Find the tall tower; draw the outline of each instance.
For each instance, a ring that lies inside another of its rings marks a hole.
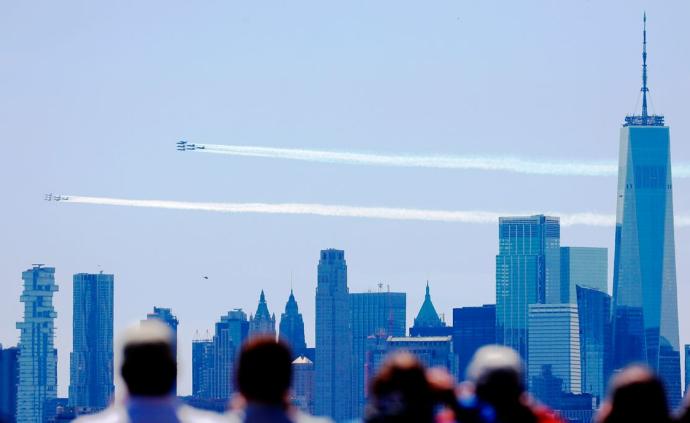
[[[234,309],[221,317],[220,321],[215,323],[215,333],[213,339],[213,365],[211,373],[211,381],[210,394],[212,398],[226,400],[230,398],[233,391],[234,391],[232,375],[236,358],[239,353],[242,344],[247,337],[248,331],[248,323],[246,313],[240,309]]]
[[[256,312],[254,316],[250,316],[248,336],[252,337],[261,335],[266,336],[271,336],[275,337],[276,332],[275,329],[275,315],[270,314],[263,289],[260,294],[260,297]]]
[[[614,368],[620,368],[632,362],[645,362],[660,375],[665,382],[670,404],[676,407],[680,400],[680,359],[675,259],[670,143],[669,129],[661,115],[648,115],[647,98],[649,90],[647,86],[646,15],[644,19],[642,64],[642,115],[627,116],[620,133],[618,189],[615,241],[613,311],[614,349]]]
[[[352,350],[352,332],[350,324],[349,296],[347,282],[347,267],[343,250],[328,249],[321,252],[318,268],[316,299],[316,355],[315,372],[316,376],[315,387],[315,414],[328,416],[337,421],[352,419],[351,404],[351,372]]]
[[[53,306],[53,293],[59,290],[54,278],[55,269],[51,267],[44,267],[35,264],[34,267],[22,273],[24,290],[19,300],[24,303],[24,321],[17,323],[16,328],[21,330],[19,346],[19,382],[17,394],[17,423],[42,423],[54,417],[54,410],[48,410],[48,404],[56,399],[57,393],[57,351],[54,347],[54,321],[57,316]]]
[[[74,407],[88,407],[94,411],[105,408],[108,404],[114,391],[113,378],[113,308],[114,276],[110,274],[91,274],[82,273],[73,275],[73,350],[70,356],[70,373],[69,404]]]
[[[496,257],[496,342],[513,348],[519,352],[524,359],[528,360],[528,308],[529,304],[560,303],[560,224],[558,218],[540,215],[521,217],[500,217],[499,222],[499,253]]]
[[[177,362],[177,329],[179,322],[176,316],[172,312],[171,308],[162,308],[154,306],[153,312],[148,314],[147,315],[147,320],[155,319],[159,320],[169,326],[169,327],[173,333],[173,353]],[[175,395],[177,394],[177,387],[176,382],[172,393]]]
[[[289,298],[285,307],[285,312],[281,315],[279,337],[291,347],[294,359],[304,354],[306,346],[304,331],[304,324],[302,315],[299,311],[292,289],[291,289]]]
[[[443,320],[439,316],[435,308],[431,299],[429,284],[427,280],[424,301],[414,321],[413,326],[409,329],[410,336],[443,336],[452,335],[452,327],[447,326]]]

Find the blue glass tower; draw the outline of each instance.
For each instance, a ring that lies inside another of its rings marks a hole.
[[[220,321],[215,324],[215,333],[213,339],[213,367],[211,379],[211,396],[215,399],[229,399],[234,390],[232,376],[236,357],[242,344],[248,336],[248,329],[249,325],[246,313],[240,309],[235,309],[222,316]]]
[[[70,372],[69,403],[71,407],[83,407],[96,411],[106,407],[114,391],[113,378],[113,306],[114,276],[110,274],[91,274],[81,273],[73,275],[73,350],[70,356]]]
[[[660,375],[665,382],[670,404],[674,406],[678,405],[681,397],[679,336],[677,302],[671,165],[669,127],[665,126],[663,116],[647,114],[647,101],[646,26],[643,37],[643,58],[642,115],[627,116],[620,135],[618,189],[614,265],[613,319],[614,341],[614,367],[620,368],[632,362],[645,362]]]
[[[689,390],[690,386],[690,345],[686,344],[684,349],[685,351],[685,394],[683,395],[687,396],[690,392]]]
[[[458,369],[457,380],[464,380],[466,368],[477,349],[485,345],[496,343],[496,306],[492,304],[478,307],[462,307],[453,309],[453,348],[458,357]]]
[[[213,362],[214,358],[213,340],[194,340],[192,344],[192,396],[201,399],[209,399],[213,398],[212,393]]]
[[[496,257],[496,342],[514,348],[527,360],[528,348],[528,305],[540,303],[560,303],[560,226],[558,218],[540,215],[524,217],[500,217],[499,222],[499,253]]]
[[[584,247],[561,247],[560,277],[561,281],[561,303],[575,303],[577,299],[576,296],[576,286],[581,286],[596,289],[602,292],[608,292],[607,278],[608,270],[608,251],[606,248]]]
[[[173,333],[173,351],[176,359],[177,355],[177,329],[179,322],[176,316],[172,312],[170,308],[163,308],[154,306],[153,312],[148,314],[147,315],[147,320],[156,319],[161,321],[166,324],[170,328]],[[175,396],[177,393],[177,387],[176,383],[173,392]]]
[[[347,264],[342,250],[328,249],[321,251],[317,272],[316,307],[316,319],[315,402],[315,414],[328,416],[337,421],[349,420],[353,417],[351,409],[352,331],[350,324],[349,294],[347,283]]]
[[[0,421],[11,423],[16,421],[17,390],[18,384],[18,366],[19,350],[17,347],[3,348],[0,343]]]
[[[53,293],[58,291],[54,276],[55,268],[34,265],[34,267],[22,273],[24,289],[19,301],[24,302],[24,321],[17,323],[17,329],[21,330],[19,345],[19,382],[17,396],[17,423],[43,423],[54,417],[54,410],[48,410],[48,404],[55,401],[57,394],[57,351],[54,347],[54,321],[57,316],[52,303]]]
[[[353,414],[362,415],[365,403],[365,391],[368,384],[366,377],[365,361],[367,338],[371,335],[380,334],[388,336],[401,337],[405,336],[406,318],[406,293],[389,292],[380,292],[354,293],[350,294],[350,316],[353,338],[353,378],[352,382],[353,394]]]
[[[582,391],[597,397],[600,402],[603,398],[606,392],[607,383],[611,373],[611,298],[608,294],[597,289],[584,287],[577,285],[576,289],[577,303],[579,318],[582,382]]]
[[[302,315],[299,311],[297,303],[294,296],[293,290],[291,289],[289,298],[285,307],[285,311],[281,316],[279,331],[279,337],[290,346],[294,358],[304,355],[306,351],[306,346],[304,330],[304,324]]]

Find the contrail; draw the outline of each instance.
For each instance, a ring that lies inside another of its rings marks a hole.
[[[481,224],[496,224],[500,216],[516,216],[541,214],[537,212],[502,213],[489,211],[461,211],[376,207],[366,207],[304,203],[217,203],[127,199],[103,197],[92,197],[67,195],[61,197],[61,202],[66,203],[133,207],[232,213],[246,213],[308,215],[365,218],[392,220],[427,221]],[[609,227],[615,225],[615,216],[611,214],[592,213],[588,212],[574,213],[546,212],[545,214],[560,217],[561,226],[585,225],[590,226]],[[676,226],[690,226],[690,217],[681,217],[676,219]]]
[[[436,155],[388,154],[284,148],[231,145],[203,144],[187,144],[189,150],[213,154],[295,160],[317,162],[359,165],[474,170],[493,171],[501,171],[525,174],[569,176],[616,176],[618,169],[616,161],[589,161],[538,159],[529,159],[506,156]],[[673,177],[690,177],[690,165],[675,165],[673,169]]]

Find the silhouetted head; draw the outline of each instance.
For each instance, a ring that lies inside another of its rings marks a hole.
[[[665,423],[671,420],[664,387],[661,381],[649,368],[639,365],[634,365],[625,369],[612,379],[609,389],[608,397],[601,409],[600,414],[597,420],[604,423],[618,423],[639,421]]]
[[[435,402],[431,388],[426,377],[426,372],[424,367],[412,353],[395,353],[384,364],[370,385],[370,400],[365,413],[365,422],[370,423],[397,422],[415,422],[420,423],[433,422]]]
[[[257,337],[244,344],[241,351],[235,377],[239,391],[248,403],[257,403],[261,404],[286,406],[292,375],[292,354],[288,346],[283,341],[277,341],[271,337]]]
[[[158,397],[170,394],[174,387],[177,375],[177,367],[173,347],[172,331],[164,323],[153,320],[145,320],[138,325],[132,327],[125,331],[122,342],[122,362],[121,373],[130,395],[148,397]]]
[[[487,345],[476,351],[467,369],[467,378],[474,386],[476,396],[482,401],[489,404],[495,409],[500,421],[512,421],[526,422],[535,421],[535,417],[529,408],[524,403],[525,386],[524,381],[524,363],[516,351],[508,347],[496,345]]]

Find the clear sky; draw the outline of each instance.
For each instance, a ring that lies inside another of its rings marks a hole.
[[[641,12],[648,12],[650,84],[654,110],[665,114],[670,127],[674,162],[690,162],[690,51],[689,2],[616,1],[464,2],[451,1],[247,2],[128,1],[118,2],[4,2],[0,16],[0,247],[0,343],[14,346],[19,335],[13,323],[21,319],[21,272],[37,262],[55,266],[60,291],[56,295],[60,395],[67,395],[71,343],[72,273],[104,271],[115,274],[115,331],[143,317],[155,306],[171,307],[180,320],[181,394],[191,391],[191,342],[197,330],[203,335],[222,314],[237,306],[254,313],[261,288],[265,289],[270,310],[280,317],[292,284],[306,324],[308,342],[313,345],[315,272],[320,248],[346,249],[350,291],[374,290],[379,282],[408,293],[408,322],[414,317],[423,299],[425,281],[429,278],[434,305],[450,319],[452,307],[494,302],[494,262],[497,249],[497,226],[280,215],[236,215],[46,203],[44,192],[150,199],[232,202],[296,202],[441,209],[520,210],[615,212],[616,182],[614,177],[527,176],[497,172],[367,167],[177,153],[173,145],[180,139],[206,143],[424,154],[490,154],[589,160],[616,160],[622,117],[634,110],[640,87]],[[690,229],[676,230],[681,342],[690,343]],[[562,245],[609,247],[612,258],[614,229],[575,226],[562,229]],[[690,213],[689,180],[674,182],[675,213]]]

